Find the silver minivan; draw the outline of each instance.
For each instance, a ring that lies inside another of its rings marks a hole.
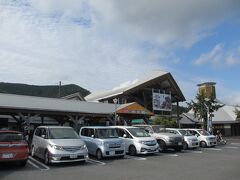
[[[79,135],[81,139],[85,142],[89,151],[89,154],[96,156],[97,159],[101,159],[104,157],[111,157],[115,156],[124,157],[125,153],[123,140],[119,138],[115,128],[114,128],[107,126],[95,126],[93,127],[89,126],[87,127],[82,127],[80,130]]]
[[[34,133],[31,146],[31,155],[34,156],[44,159],[45,164],[65,162],[79,161],[83,161],[85,162],[88,158],[88,150],[85,143],[81,140],[79,138],[78,134],[71,127],[55,126],[39,126],[34,132]]]

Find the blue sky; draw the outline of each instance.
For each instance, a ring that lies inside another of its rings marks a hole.
[[[197,91],[197,84],[207,81],[213,81],[217,83],[216,87],[218,99],[230,105],[240,104],[240,85],[239,81],[240,73],[240,0],[198,0],[109,0],[13,0],[0,0],[0,82],[15,82],[41,85],[50,84],[57,84],[61,80],[63,84],[75,83],[93,92],[107,90],[130,84],[154,69],[169,71],[178,83],[187,100],[193,99]]]

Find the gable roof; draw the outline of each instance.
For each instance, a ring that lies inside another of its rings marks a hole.
[[[70,94],[66,96],[60,98],[65,99],[71,100],[69,99],[74,100],[85,101],[84,97],[79,93],[81,92],[77,92],[72,94]]]
[[[89,101],[98,101],[110,98],[115,97],[119,95],[125,94],[129,94],[141,88],[148,87],[154,84],[159,83],[159,87],[160,86],[164,88],[170,88],[171,93],[174,94],[173,101],[177,99],[175,99],[177,96],[178,101],[185,101],[185,98],[179,87],[174,79],[170,73],[165,71],[156,70],[146,75],[146,76],[132,84],[128,86],[120,88],[116,90],[112,90],[104,92],[98,93],[93,93],[85,97],[86,100]]]
[[[213,125],[214,124],[220,123],[218,124],[225,123],[236,123],[237,116],[236,116],[235,112],[235,108],[239,109],[240,111],[240,108],[238,107],[226,105],[224,105],[224,106],[218,109],[217,111],[213,112],[214,116],[212,118]],[[191,124],[191,122],[199,123],[199,120],[193,116],[195,115],[191,109],[188,113],[184,113],[182,114],[183,116],[180,121],[180,123],[187,124]],[[189,120],[191,121],[187,121],[186,118]]]
[[[145,108],[139,104],[135,102],[131,102],[133,103],[121,104],[117,109],[117,113],[120,114],[140,114],[144,115],[153,116],[154,114],[150,111]]]

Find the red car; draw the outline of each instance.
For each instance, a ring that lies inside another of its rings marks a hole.
[[[16,162],[20,164],[20,166],[25,166],[27,162],[29,153],[29,150],[27,142],[25,141],[22,133],[17,131],[10,131],[6,130],[2,131],[0,129],[0,163],[3,162]]]

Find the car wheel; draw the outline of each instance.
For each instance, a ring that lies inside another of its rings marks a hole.
[[[34,157],[35,155],[35,149],[33,145],[31,148],[31,156]]]
[[[96,158],[99,160],[103,159],[102,158],[102,153],[100,149],[98,149],[96,153]]]
[[[136,155],[136,150],[135,146],[131,145],[129,148],[129,154],[133,156]]]
[[[158,140],[159,147],[159,151],[162,152],[166,151],[166,143],[162,140]]]
[[[27,160],[23,160],[25,161],[20,161],[19,164],[21,167],[25,167],[27,162]]]
[[[183,142],[183,149],[186,150],[188,149],[188,144],[185,142]]]
[[[201,141],[200,144],[200,146],[204,148],[207,147],[207,143],[205,141]]]
[[[50,163],[49,157],[49,153],[46,149],[46,151],[44,155],[44,163],[47,165],[51,164]]]

